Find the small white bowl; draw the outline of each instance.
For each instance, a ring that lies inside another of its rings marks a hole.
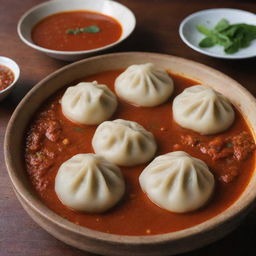
[[[179,29],[179,33],[182,40],[190,47],[196,51],[206,55],[218,58],[229,59],[241,59],[255,57],[256,55],[256,40],[252,41],[249,47],[241,49],[237,52],[233,54],[225,54],[223,46],[217,45],[212,47],[206,48],[200,48],[199,43],[205,36],[198,31],[196,25],[200,24],[204,25],[209,28],[212,28],[223,18],[227,19],[231,24],[240,23],[245,23],[253,25],[256,25],[256,15],[252,13],[246,11],[235,9],[223,8],[218,9],[210,9],[197,12],[190,15],[183,20],[180,25]]]
[[[12,90],[14,89],[14,85],[15,85],[18,79],[20,74],[20,70],[18,64],[14,61],[11,59],[6,57],[0,56],[0,65],[3,65],[7,67],[12,71],[14,75],[14,79],[12,83],[6,88],[4,90],[0,90],[0,101],[2,100],[9,95]]]
[[[128,8],[121,4],[111,0],[71,0],[52,0],[38,5],[31,9],[26,12],[19,20],[17,29],[20,37],[23,42],[29,46],[54,58],[70,61],[78,60],[103,50],[105,50],[118,44],[128,37],[132,33],[134,29],[136,24],[136,20],[134,14]],[[48,16],[55,13],[66,11],[73,11],[76,10],[87,10],[97,12],[111,17],[117,20],[121,24],[122,28],[122,33],[120,38],[115,42],[102,47],[90,50],[76,51],[61,51],[53,50],[41,47],[35,44],[34,43],[31,38],[31,31],[36,23]]]

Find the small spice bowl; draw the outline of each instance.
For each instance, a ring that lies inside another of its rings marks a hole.
[[[0,91],[0,101],[2,100],[9,95],[12,90],[14,89],[14,85],[15,85],[19,77],[20,73],[20,69],[17,63],[11,59],[7,57],[0,56],[0,66],[4,66],[11,70],[14,76],[14,78],[11,84],[6,87],[5,89],[1,90]],[[0,78],[1,80],[1,75]]]

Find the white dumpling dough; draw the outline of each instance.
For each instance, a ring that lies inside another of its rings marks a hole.
[[[120,200],[124,193],[125,189],[125,183],[121,171],[117,166],[101,157],[94,154],[77,154],[62,164],[59,169],[55,181],[55,189],[56,193],[63,204],[71,208],[79,211],[83,211],[91,213],[104,212],[112,207]]]
[[[163,70],[157,69],[155,65],[151,63],[145,63],[147,64],[133,65],[128,67],[123,73],[119,75],[115,81],[115,90],[118,96],[126,100],[132,104],[139,106],[147,107],[151,107],[159,105],[165,102],[171,95],[174,89],[173,82],[172,78]]]
[[[139,178],[140,185],[142,189],[147,195],[152,202],[162,208],[172,212],[181,213],[192,211],[202,207],[209,199],[213,193],[215,181],[214,182],[214,177],[204,162],[191,156],[185,152],[181,151],[177,151],[162,155],[157,157],[144,169]]]
[[[74,86],[68,87],[63,96],[61,100],[61,105],[63,114],[69,119],[77,123],[92,125],[98,124],[110,118],[115,111],[117,106],[117,101],[116,97],[107,86],[103,84],[99,84],[95,81],[93,82],[82,82]]]
[[[99,125],[93,137],[92,141],[92,145],[94,150],[97,154],[101,155],[110,161],[118,165],[125,166],[132,166],[144,163],[150,160],[154,157],[157,147],[153,134],[146,130],[142,126],[135,122],[119,119],[112,121],[106,121]]]
[[[210,88],[205,87],[200,85],[196,85],[185,89],[182,93],[175,97],[173,104],[173,116],[175,121],[181,126],[195,131],[201,134],[208,135],[217,133],[221,132],[225,130],[231,126],[235,118],[235,114],[231,104],[224,96]]]

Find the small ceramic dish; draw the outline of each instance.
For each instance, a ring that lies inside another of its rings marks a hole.
[[[2,100],[9,95],[14,88],[15,85],[18,79],[20,74],[20,70],[18,64],[14,61],[11,59],[7,57],[0,56],[0,65],[6,66],[7,67],[12,71],[14,75],[14,79],[12,83],[6,88],[4,90],[0,90],[0,101]]]
[[[218,58],[229,59],[242,59],[254,57],[256,56],[256,40],[252,41],[249,47],[241,49],[237,52],[233,54],[225,54],[223,46],[218,45],[211,47],[207,48],[203,48],[199,47],[199,43],[205,36],[197,30],[197,25],[201,24],[209,28],[213,28],[220,20],[224,18],[228,20],[230,24],[241,23],[256,25],[256,15],[252,13],[246,11],[235,9],[223,8],[218,9],[213,9],[203,10],[192,14],[185,18],[181,23],[179,28],[179,32],[180,36],[184,43],[196,51],[206,55]]]
[[[31,9],[26,12],[19,20],[17,28],[19,36],[23,42],[29,46],[54,58],[70,61],[81,59],[88,56],[110,48],[118,44],[124,40],[132,33],[134,29],[136,24],[136,20],[134,14],[128,8],[121,4],[111,0],[97,0],[99,1],[91,0],[52,0],[38,5]],[[68,11],[73,11],[75,10],[86,10],[100,13],[109,16],[113,18],[119,22],[122,28],[122,33],[119,39],[113,43],[107,45],[102,47],[89,50],[75,51],[61,51],[48,49],[37,45],[32,41],[31,36],[31,32],[35,24],[44,18],[48,16],[59,12]]]
[[[77,225],[65,219],[48,208],[40,199],[31,185],[25,168],[23,155],[24,149],[24,139],[28,125],[38,108],[51,96],[61,88],[70,83],[81,78],[109,70],[126,68],[135,63],[139,64],[151,62],[161,68],[169,70],[173,73],[192,79],[213,88],[226,96],[245,118],[254,138],[256,137],[256,121],[255,117],[256,107],[256,102],[252,95],[242,86],[232,79],[218,71],[196,62],[173,56],[150,53],[129,52],[103,55],[90,58],[68,65],[56,71],[41,81],[25,96],[16,109],[9,122],[6,133],[4,147],[6,164],[11,181],[18,198],[26,211],[41,227],[60,240],[77,248],[99,254],[115,256],[154,256],[173,255],[198,248],[215,241],[233,230],[254,205],[256,196],[256,173],[254,169],[248,184],[237,200],[223,212],[200,224],[179,231],[156,235],[146,235],[136,236],[118,235],[101,232]]]

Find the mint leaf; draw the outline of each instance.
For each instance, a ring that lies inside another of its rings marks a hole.
[[[198,31],[207,36],[210,36],[211,32],[211,30],[210,30],[206,27],[203,25],[199,25],[201,24],[197,25],[197,27]]]
[[[75,30],[71,29],[66,30],[66,33],[69,34],[75,34],[73,35],[78,34],[80,33],[79,30],[80,29],[73,29]]]
[[[219,32],[228,28],[229,26],[229,22],[225,19],[221,19],[214,28],[214,30],[215,30]]]
[[[83,132],[85,130],[81,127],[74,127],[73,129],[78,132]]]
[[[229,54],[233,54],[237,52],[239,50],[240,46],[240,45],[239,41],[236,41],[234,42],[228,47],[224,49],[225,53]]]
[[[226,47],[230,45],[232,43],[228,36],[225,35],[220,33],[215,33],[216,41],[215,39],[217,45],[218,44],[223,46]]]
[[[249,46],[252,40],[256,40],[256,26],[243,23],[235,24],[230,25],[226,19],[221,19],[212,30],[202,25],[197,25],[197,30],[207,36],[199,42],[199,46],[204,48],[207,47],[211,47],[215,45],[220,45],[224,47],[225,53],[230,54],[237,52],[240,48],[244,48]]]
[[[74,35],[82,33],[96,33],[100,32],[100,28],[98,26],[94,25],[86,27],[83,28],[71,29],[66,30],[66,34],[72,34]]]
[[[199,44],[200,47],[205,48],[211,47],[215,45],[214,39],[211,37],[207,37],[203,39],[202,39]]]
[[[222,31],[222,35],[223,34],[229,37],[229,38],[233,38],[237,32],[238,28],[239,27],[235,26],[232,25],[230,26],[224,31]]]
[[[83,28],[80,29],[81,32],[93,33],[97,33],[100,32],[100,28],[98,26],[94,25],[92,26],[90,26]]]

